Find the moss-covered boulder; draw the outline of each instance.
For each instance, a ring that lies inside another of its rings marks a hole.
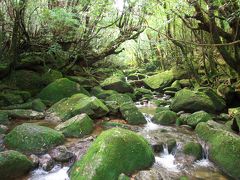
[[[0,110],[0,113],[4,113],[8,114],[9,117],[15,119],[22,119],[29,120],[34,119],[39,120],[44,118],[45,116],[45,114],[44,113],[31,110],[27,109],[14,109],[12,110]]]
[[[181,85],[179,81],[180,80],[176,80],[172,83],[171,87],[179,90],[181,89]]]
[[[15,179],[26,174],[26,173],[30,171],[33,166],[32,162],[24,155],[16,151],[9,150],[9,151],[0,152],[0,176],[2,180]]]
[[[94,77],[88,76],[89,77],[75,76],[67,76],[68,80],[69,78],[70,80],[75,82],[81,85],[82,87],[87,88],[91,88],[100,84],[98,82]]]
[[[64,78],[60,78],[62,79],[59,79],[50,84],[46,87],[38,94],[38,97],[44,101],[48,102],[49,104],[53,104],[61,100],[61,99],[69,97],[75,94],[80,93],[87,95],[89,95],[89,93],[82,87],[77,83],[69,80],[70,79]]]
[[[4,140],[4,144],[5,144],[7,148],[12,149],[26,153],[41,153],[45,152],[51,148],[58,145],[62,144],[64,142],[64,138],[63,134],[57,131],[50,128],[29,123],[25,123],[16,127],[5,136]]]
[[[106,101],[113,101],[118,102],[116,103],[120,106],[125,103],[133,103],[133,101],[131,97],[129,95],[125,94],[121,94],[117,93],[119,94],[114,94],[106,98]]]
[[[240,140],[239,136],[223,129],[221,129],[215,126],[202,122],[197,125],[196,129],[195,129],[198,135],[202,140],[206,141],[209,146],[209,158],[226,173],[230,176],[236,179],[240,179],[240,170],[239,172],[240,166]]]
[[[120,78],[117,76],[111,76],[113,77],[108,78],[101,83],[101,87],[106,90],[114,90],[120,93],[133,93],[134,91],[131,85],[124,81]]]
[[[203,111],[215,113],[213,112],[219,112],[223,110],[226,106],[226,104],[223,99],[214,92],[213,91],[206,93],[207,92],[193,91],[186,89],[182,89],[175,94],[175,97],[174,97],[170,107],[173,111],[177,112],[181,111],[192,112],[199,111],[203,110]]]
[[[197,159],[195,160],[198,160],[202,158],[203,151],[202,147],[200,143],[190,142],[189,142],[183,146],[183,150],[184,154],[193,156]]]
[[[104,90],[102,91],[96,95],[97,98],[105,100],[106,98],[114,94],[118,94],[118,92],[113,90]]]
[[[21,104],[17,104],[9,106],[2,107],[1,109],[3,110],[7,110],[22,109],[28,109],[33,110],[39,112],[44,112],[46,109],[46,105],[40,100],[42,99],[36,99],[32,101],[31,101]]]
[[[122,104],[120,108],[120,112],[121,112],[123,118],[130,124],[135,125],[139,124],[143,124],[147,123],[147,122],[144,116],[133,103],[124,103],[126,104]]]
[[[73,166],[70,172],[70,176],[71,180],[109,180],[117,179],[121,173],[128,174],[132,173],[138,170],[144,169],[149,167],[153,164],[154,160],[154,156],[153,152],[151,148],[145,139],[139,135],[131,131],[123,129],[117,128],[113,128],[102,133],[93,143],[85,155],[81,160],[76,162]]]
[[[176,113],[172,111],[168,110],[163,110],[158,112],[157,112],[152,119],[152,121],[158,124],[164,125],[168,125],[175,124],[177,117],[178,117]]]
[[[89,134],[93,131],[93,122],[91,118],[86,114],[80,114],[82,115],[77,115],[70,119],[58,125],[55,129],[62,132],[63,133],[65,137],[82,137]]]
[[[204,111],[200,111],[196,112],[186,117],[187,118],[183,121],[187,123],[186,124],[192,127],[193,128],[195,128],[197,125],[198,124],[201,122],[206,122],[210,120],[212,120],[212,116]]]
[[[9,117],[7,113],[5,112],[0,112],[0,125],[3,124],[1,125],[6,125],[10,123],[9,121]]]
[[[60,121],[65,121],[77,115],[82,113],[86,113],[88,115],[92,118],[99,118],[105,116],[109,111],[109,110],[103,102],[97,98],[93,96],[89,97],[83,94],[76,94],[68,98],[63,99],[60,101],[56,103],[47,111],[49,115]]]
[[[142,98],[147,95],[148,97],[149,95],[152,99],[153,93],[151,90],[144,88],[136,88],[134,91],[135,96],[137,100],[138,100]]]
[[[174,77],[172,71],[167,71],[160,73],[156,75],[151,76],[144,79],[143,80],[146,87],[149,88],[153,90],[161,90],[159,91],[163,90],[163,88],[170,86],[173,82],[174,81]]]

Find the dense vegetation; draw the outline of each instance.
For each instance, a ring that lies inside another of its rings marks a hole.
[[[44,154],[54,147],[64,143],[64,138],[84,138],[99,126],[107,129],[115,126],[131,130],[132,125],[141,125],[147,123],[146,118],[133,103],[138,101],[142,104],[149,102],[158,107],[152,119],[154,123],[169,126],[187,126],[191,129],[196,129],[196,134],[211,147],[209,157],[226,174],[236,179],[240,178],[239,167],[240,155],[240,140],[238,136],[240,129],[240,0],[234,0],[96,0],[0,0],[0,178],[16,178],[29,171],[34,164],[32,155]],[[129,178],[122,173],[129,176],[137,171],[151,167],[153,163],[153,153],[147,142],[135,133],[121,129],[114,129],[104,133],[95,141],[83,160],[76,163],[70,173],[72,179],[105,178],[111,179]],[[201,158],[203,153],[201,145],[197,142],[188,142],[181,153],[196,156],[196,160]],[[122,149],[125,145],[140,154],[121,154],[123,160],[117,156],[116,148]],[[59,148],[69,155],[60,158],[62,162],[75,161],[73,152],[68,151],[66,147]],[[30,121],[39,120],[54,122],[48,127],[44,127]],[[78,166],[85,168],[91,166],[93,174],[84,172],[84,175],[79,175]],[[111,154],[113,160],[107,161],[105,153],[101,153],[99,149],[104,149]],[[44,170],[50,170],[49,166],[45,167],[41,161],[34,167],[42,166]],[[162,98],[164,94],[172,98],[171,102]],[[16,174],[10,174],[13,168],[20,169]],[[122,161],[122,165],[116,166],[115,159]],[[145,164],[138,159],[145,156]],[[109,170],[112,166],[116,168],[109,174]],[[93,157],[94,152],[99,152],[97,157]],[[131,146],[131,141],[139,145]],[[22,162],[27,167],[18,166]],[[31,162],[26,156],[31,155]],[[60,157],[54,157],[57,162]],[[102,160],[103,164],[96,164]],[[112,138],[117,142],[112,142]]]

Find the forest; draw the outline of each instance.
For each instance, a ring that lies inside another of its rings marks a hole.
[[[29,0],[0,0],[0,180],[206,180],[240,180],[240,175],[240,0],[234,0]]]

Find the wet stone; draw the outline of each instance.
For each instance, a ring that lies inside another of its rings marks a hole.
[[[39,165],[39,160],[38,156],[37,156],[33,154],[31,155],[30,155],[29,159],[32,161],[34,169],[35,167],[36,169]]]
[[[61,162],[67,162],[74,158],[76,156],[71,152],[64,146],[59,146],[57,147],[50,152],[51,157],[56,161]]]
[[[49,154],[46,154],[42,156],[39,158],[39,162],[40,168],[41,166],[43,170],[47,171],[51,171],[54,166],[54,161]]]

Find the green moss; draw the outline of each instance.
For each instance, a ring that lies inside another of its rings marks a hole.
[[[187,118],[183,121],[185,121],[187,125],[192,126],[190,127],[194,128],[196,127],[198,123],[202,122],[206,122],[212,119],[212,116],[209,114],[203,111],[200,111],[196,112],[186,117]]]
[[[6,93],[0,93],[0,108],[2,105],[2,107],[16,104],[20,104],[24,102],[23,98],[20,95],[9,92],[4,92]]]
[[[71,180],[104,180],[110,180],[117,179],[121,173],[128,174],[132,173],[135,171],[147,168],[153,164],[154,160],[154,155],[152,150],[146,140],[139,135],[131,131],[118,128],[113,128],[102,133],[94,142],[85,155],[81,160],[76,162],[70,172],[70,176]]]
[[[223,110],[226,106],[226,105],[224,102],[218,95],[214,94],[215,95],[211,94],[209,97],[205,92],[192,91],[187,89],[182,89],[175,94],[175,97],[174,97],[170,107],[173,111],[177,112],[181,111],[190,112],[200,111],[202,110],[208,112],[218,112]]]
[[[136,99],[140,99],[145,95],[147,95],[151,97],[152,100],[153,92],[151,90],[143,88],[136,88],[134,91],[134,93],[136,97]]]
[[[128,126],[124,124],[115,122],[104,122],[101,124],[104,128],[108,129],[109,128],[118,127],[126,129],[128,129]]]
[[[182,176],[181,175],[180,180],[188,180],[190,179],[186,176]]]
[[[64,141],[64,136],[60,133],[50,128],[28,123],[23,124],[16,127],[9,133],[8,133],[4,139],[4,143],[8,148],[27,153],[40,153],[45,152],[51,148],[58,145],[63,143]]]
[[[87,88],[91,88],[98,85],[99,84],[97,80],[93,77],[89,76],[88,77],[74,76],[68,76],[66,77],[72,81],[76,81],[75,82],[80,84],[82,86]]]
[[[164,88],[171,85],[171,84],[174,80],[173,74],[172,71],[166,71],[161,73],[160,73],[156,75],[151,76],[144,79],[143,80],[144,83],[146,87],[149,87],[150,89],[157,90],[163,90],[163,88]]]
[[[107,98],[106,97],[106,101],[113,101],[118,102],[116,103],[120,106],[125,103],[133,103],[133,101],[131,97],[129,95],[125,94],[114,94],[112,95]]]
[[[38,112],[44,112],[46,109],[46,105],[40,100],[42,99],[36,99],[32,101],[32,109]]]
[[[193,142],[188,142],[190,143],[185,144],[183,148],[183,152],[188,155],[190,155],[196,157],[197,161],[198,160],[202,158],[202,154],[203,152],[201,144]]]
[[[135,125],[139,124],[143,124],[147,123],[144,116],[143,115],[133,103],[124,103],[126,104],[122,104],[120,108],[120,111],[124,119],[130,124]]]
[[[36,95],[44,86],[44,84],[42,80],[41,74],[37,73],[33,71],[25,70],[18,70],[11,74],[11,76],[4,80],[5,82],[10,83],[14,83],[16,86],[17,87],[22,90],[27,91],[31,93],[31,95]]]
[[[17,178],[25,174],[29,171],[30,171],[33,166],[32,162],[24,155],[16,151],[8,150],[10,151],[0,152],[0,175],[1,179],[10,179]]]
[[[180,80],[177,80],[173,82],[171,86],[172,87],[179,90],[181,89],[181,85],[179,81]]]
[[[9,120],[8,114],[5,112],[0,112],[0,126],[1,124],[6,125],[10,123]]]
[[[16,119],[14,118],[21,119],[26,119],[24,120],[31,119],[35,119],[39,120],[44,118],[45,117],[44,113],[39,112],[31,110],[19,109],[15,109],[11,110],[0,110],[0,113],[7,113],[9,117],[13,118]]]
[[[68,120],[63,123],[59,124],[55,129],[61,131],[64,135],[66,137],[82,137],[89,134],[93,131],[93,122],[91,118],[86,114],[83,114],[75,116],[74,117]]]
[[[161,111],[155,114],[153,118],[152,117],[153,122],[158,123],[156,124],[166,125],[175,124],[177,118],[177,114],[175,112],[168,110],[165,110]]]
[[[42,78],[44,85],[47,85],[57,80],[58,79],[62,78],[63,76],[61,72],[54,70],[51,69],[49,70],[44,74],[43,73]]]
[[[61,100],[61,99],[69,97],[75,94],[80,93],[87,95],[89,95],[89,93],[77,83],[73,82],[66,78],[62,78],[60,79],[59,79],[50,84],[46,87],[39,93],[38,97],[44,101],[48,102],[51,104],[53,104]]]
[[[222,129],[215,128],[215,126],[211,126],[206,123],[201,123],[196,126],[196,131],[199,137],[204,140],[209,144],[209,158],[217,165],[226,173],[230,176],[236,179],[240,179],[240,170],[239,172],[240,166],[240,137],[232,133]]]
[[[110,96],[114,94],[115,94],[119,93],[113,90],[104,90],[102,91],[98,94],[95,96],[98,97],[100,99],[105,99]]]
[[[120,177],[119,175],[118,180],[131,180],[130,177],[129,177],[124,174],[120,174]]]
[[[134,91],[131,85],[121,79],[121,78],[117,76],[113,76],[109,78],[107,78],[102,84],[101,82],[101,87],[106,90],[114,90],[120,93],[133,93]]]
[[[73,117],[78,114],[85,113],[91,117],[92,118],[97,118],[105,116],[109,111],[107,107],[102,101],[95,97],[89,97],[83,94],[76,94],[68,98],[64,99],[58,102],[51,107],[48,111],[48,113],[52,114],[56,117],[63,121],[67,120]]]

